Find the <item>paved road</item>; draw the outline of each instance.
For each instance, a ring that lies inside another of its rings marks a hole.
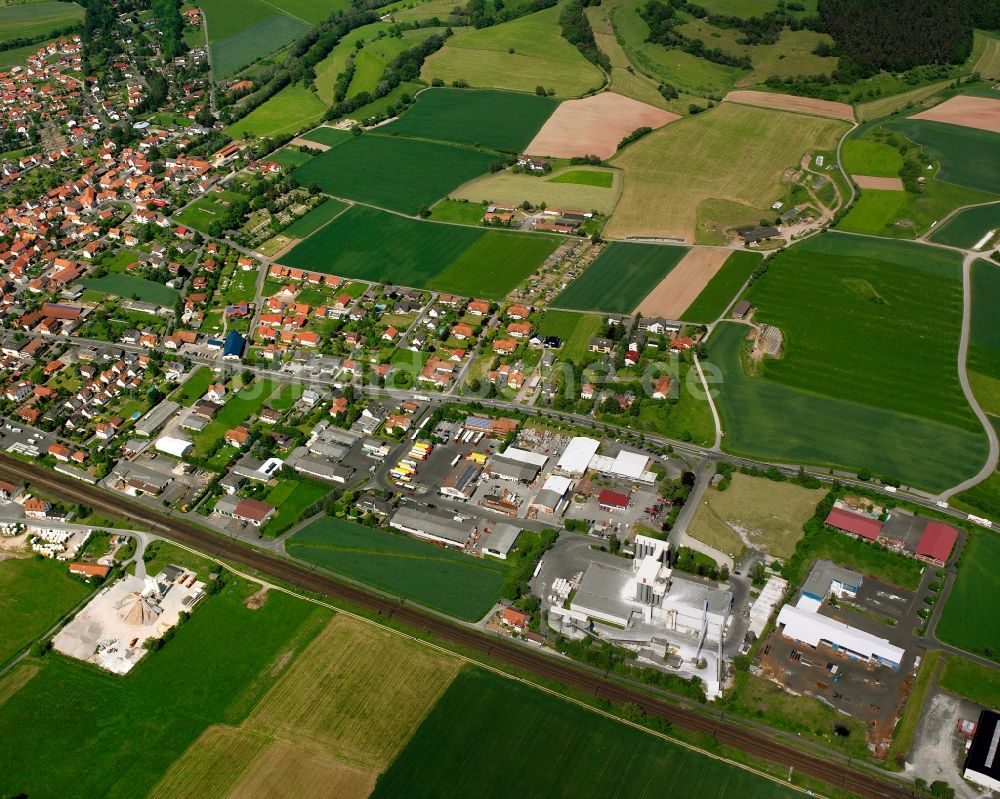
[[[972,310],[972,295],[971,272],[973,262],[983,256],[979,253],[967,252],[963,261],[963,315],[958,356],[958,375],[962,389],[970,406],[985,429],[989,443],[989,451],[987,459],[977,474],[940,494],[940,499],[945,500],[974,486],[990,477],[996,471],[1000,454],[1000,443],[998,439],[997,431],[983,410],[969,384],[967,366]]]

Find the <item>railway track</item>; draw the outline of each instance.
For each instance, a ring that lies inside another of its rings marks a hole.
[[[0,453],[0,474],[16,481],[26,480],[37,488],[80,500],[97,510],[145,522],[159,535],[223,560],[251,568],[303,590],[333,598],[402,624],[539,677],[553,680],[592,696],[618,704],[631,703],[640,706],[647,716],[663,718],[679,728],[709,735],[716,741],[762,759],[795,770],[866,799],[913,799],[918,796],[912,788],[882,779],[847,762],[837,762],[798,749],[720,717],[713,717],[648,695],[609,679],[607,675],[585,671],[536,651],[486,635],[397,600],[379,596],[315,570],[213,534],[190,522],[173,518],[96,487]]]

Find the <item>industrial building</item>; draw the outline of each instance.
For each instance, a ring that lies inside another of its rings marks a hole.
[[[511,524],[498,524],[488,533],[482,548],[483,554],[505,560],[515,545],[521,533],[521,528]]]
[[[482,472],[482,467],[474,461],[467,459],[461,459],[455,464],[450,473],[442,480],[440,491],[442,495],[461,500],[466,500],[472,497],[475,490],[476,482]]]
[[[581,476],[589,469],[608,476],[653,485],[657,480],[656,474],[646,468],[649,462],[649,456],[644,454],[621,449],[615,457],[596,454],[600,443],[596,440],[586,437],[573,437],[557,463],[557,470],[570,476]]]
[[[546,479],[540,490],[530,504],[528,510],[530,516],[536,516],[540,513],[545,515],[561,513],[568,500],[568,496],[573,484],[570,479],[562,476],[552,475]]]
[[[1000,792],[1000,714],[984,708],[980,715],[975,734],[970,745],[964,766],[963,777],[973,783],[989,790]]]
[[[193,442],[189,439],[183,438],[176,436],[168,436],[164,435],[157,439],[155,443],[155,450],[177,458],[183,458],[193,447]]]
[[[139,419],[134,428],[135,434],[146,437],[152,437],[180,407],[177,403],[169,400],[163,400],[146,413],[143,417]]]
[[[815,565],[804,585],[796,605],[786,604],[778,614],[777,624],[785,637],[815,648],[821,643],[853,659],[876,663],[898,669],[905,653],[903,649],[892,644],[887,640],[824,615],[819,612],[827,595],[855,597],[862,583],[862,575],[838,566],[827,560],[819,560]]]
[[[404,506],[397,509],[388,522],[391,527],[415,536],[427,539],[449,546],[464,547],[477,529],[475,523],[461,516],[445,515],[409,506]]]

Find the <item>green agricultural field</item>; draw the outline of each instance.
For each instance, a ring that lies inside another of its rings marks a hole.
[[[778,326],[786,340],[782,359],[766,361],[765,378],[796,389],[850,401],[861,400],[866,404],[979,432],[980,426],[966,402],[957,377],[956,362],[962,313],[961,256],[955,253],[918,245],[828,234],[797,244],[769,262],[769,270],[746,294],[757,309],[754,320]],[[925,323],[930,314],[937,320],[932,330]],[[820,317],[815,309],[825,309]]]
[[[195,369],[184,383],[175,390],[171,399],[183,406],[190,407],[205,394],[215,379],[215,374],[209,367],[200,366]]]
[[[689,250],[684,247],[612,242],[592,263],[585,272],[573,281],[553,302],[553,306],[567,309],[599,311],[609,313],[631,313],[639,303],[676,265]]]
[[[368,203],[413,215],[447,194],[457,186],[486,171],[496,157],[488,153],[435,142],[390,137],[370,133],[356,137],[314,158],[293,173],[302,185],[319,184],[323,191],[336,196]]]
[[[327,223],[347,208],[347,204],[331,198],[327,200],[293,223],[284,231],[285,235],[295,238],[305,238]]]
[[[346,68],[348,58],[355,50],[356,41],[368,41],[381,31],[386,30],[390,27],[390,23],[384,22],[377,22],[369,25],[362,26],[353,30],[336,45],[324,59],[315,66],[316,78],[314,82],[319,96],[326,105],[332,105],[334,90],[337,78]]]
[[[561,237],[547,235],[515,233],[487,230],[483,236],[451,263],[429,281],[429,288],[456,293],[461,295],[491,298],[501,298],[534,271],[556,248],[562,241]]]
[[[314,563],[337,573],[436,610],[470,621],[481,619],[498,599],[508,567],[497,561],[476,558],[387,530],[376,530],[342,519],[327,517],[313,522],[286,541],[286,551],[294,557]]]
[[[548,178],[547,182],[583,185],[609,189],[613,186],[614,173],[606,170],[591,170],[573,169]]]
[[[885,143],[861,139],[849,139],[843,144],[842,157],[842,165],[849,174],[889,177],[898,177],[899,172],[903,165],[903,160],[897,148]]]
[[[36,2],[17,5],[5,5],[0,8],[0,42],[16,39],[27,39],[50,34],[55,31],[70,27],[84,19],[84,9],[74,2],[56,2]],[[32,46],[35,51],[43,45],[39,43]]]
[[[558,360],[580,362],[586,358],[588,340],[592,337],[601,335],[604,328],[604,321],[601,315],[579,313],[570,311],[548,310],[543,316],[538,328],[538,335],[543,337],[552,335],[560,337],[564,344],[558,352]]]
[[[521,796],[569,797],[588,796],[710,796],[719,799],[783,799],[799,795],[796,791],[728,764],[701,755],[526,685],[477,668],[467,667],[460,672],[376,786],[372,799],[399,797],[477,796],[483,798]],[[528,731],[540,741],[560,742],[543,757],[523,758],[525,736]],[[487,758],[470,758],[466,749],[470,740],[492,754]]]
[[[737,293],[751,275],[763,262],[759,254],[743,251],[738,251],[731,254],[721,268],[682,315],[684,321],[706,324],[718,318],[735,298]]]
[[[460,289],[475,289],[469,295],[502,297],[537,267],[559,242],[557,237],[498,231],[414,220],[363,206],[353,206],[293,249],[280,260],[283,264],[349,277],[459,293]],[[471,268],[489,268],[494,270],[491,275],[460,273],[450,265],[460,260]]]
[[[160,305],[172,309],[179,295],[177,291],[163,284],[129,275],[117,273],[111,273],[99,278],[86,278],[80,282],[91,290],[128,299],[135,299]]]
[[[613,164],[624,169],[624,190],[605,232],[609,237],[648,236],[671,236],[698,243],[718,243],[724,229],[742,224],[756,224],[759,219],[774,216],[769,204],[783,194],[782,177],[784,170],[800,163],[803,152],[833,149],[840,135],[849,128],[843,121],[724,102],[707,112],[671,123],[627,147],[613,158]]]
[[[268,156],[268,160],[276,162],[287,169],[294,169],[309,161],[313,154],[306,153],[301,151],[295,147],[284,147]]]
[[[949,657],[946,663],[938,683],[940,687],[1000,712],[1000,684],[997,680],[995,670],[981,664],[958,657]]]
[[[282,89],[246,116],[226,128],[224,133],[232,138],[244,138],[246,134],[262,138],[275,137],[284,134],[290,134],[314,124],[321,119],[326,107],[316,94],[298,82]]]
[[[0,615],[4,620],[0,630],[0,664],[42,636],[79,603],[91,590],[82,580],[69,576],[65,562],[27,558],[10,558],[0,561]]]
[[[919,194],[900,190],[863,190],[847,215],[838,223],[837,228],[844,231],[898,238],[913,238],[925,232],[935,223],[958,207],[997,200],[996,195],[930,178]]]
[[[935,635],[943,641],[973,653],[1000,661],[1000,616],[992,606],[992,600],[1000,594],[1000,577],[994,565],[1000,561],[1000,535],[986,530],[976,530],[968,535],[968,540],[960,555],[958,573],[935,631]]]
[[[396,111],[395,106],[406,96],[411,98],[425,86],[418,82],[404,81],[386,95],[354,110],[348,117],[363,122],[373,117],[387,117],[395,115]]]
[[[343,144],[351,139],[351,135],[348,131],[326,126],[321,126],[302,134],[301,138],[307,141],[313,142],[331,147],[335,147],[339,145]]]
[[[290,15],[311,24],[316,24],[323,21],[334,13],[340,11],[345,11],[351,7],[349,0],[278,0],[272,4]]]
[[[304,33],[310,26],[309,22],[283,12],[274,4],[260,0],[199,0],[198,6],[205,14],[212,53],[212,67],[216,77],[228,76],[258,59],[266,56],[286,46]]]
[[[466,199],[476,203],[487,202],[512,205],[520,205],[525,201],[538,208],[543,202],[549,207],[590,210],[603,214],[612,213],[622,187],[622,175],[616,171],[603,172],[611,177],[611,188],[579,182],[561,182],[551,179],[542,179],[534,175],[502,171],[481,176],[461,186],[452,192],[451,196],[457,199]]]
[[[400,118],[381,129],[385,134],[437,140],[518,153],[526,147],[555,109],[558,103],[551,98],[506,91],[435,88],[421,92],[414,103]]]
[[[448,222],[469,225],[480,225],[485,209],[480,203],[457,200],[445,199],[434,205],[428,218],[435,221]]]
[[[352,97],[363,92],[374,93],[382,77],[389,62],[405,50],[414,45],[414,42],[394,37],[384,37],[371,40],[365,44],[363,48],[355,52],[355,72],[348,88],[347,96]]]
[[[1000,229],[1000,203],[962,210],[933,232],[930,237],[932,241],[966,249],[971,248],[979,242],[989,231]]]
[[[1000,380],[1000,326],[996,323],[1000,311],[1000,266],[980,258],[972,264],[972,316],[969,364],[970,369],[994,379]],[[992,403],[988,403],[990,412],[1000,414],[1000,409]]]
[[[218,190],[210,193],[196,200],[185,208],[181,213],[173,215],[175,220],[193,229],[205,231],[224,213],[230,204],[247,199],[245,195],[227,190]]]
[[[239,724],[284,671],[289,661],[311,641],[332,616],[328,610],[273,591],[261,608],[250,610],[243,602],[258,586],[233,578],[218,594],[205,598],[161,651],[149,654],[124,678],[55,654],[20,665],[17,670],[38,670],[5,701],[0,716],[0,733],[6,741],[18,740],[18,746],[6,748],[0,778],[0,792],[5,795],[134,797],[147,795],[169,767],[211,724]]]
[[[715,402],[722,419],[725,450],[781,462],[842,466],[850,469],[871,468],[873,472],[932,490],[942,490],[974,474],[987,455],[984,436],[927,419],[909,416],[855,402],[819,396],[789,387],[763,377],[747,376],[740,358],[747,326],[727,322],[719,326],[710,340],[710,359],[723,375]],[[936,458],[927,459],[926,452],[933,450]]]
[[[920,144],[931,158],[940,162],[940,169],[936,176],[939,180],[985,192],[996,192],[1000,181],[1000,134],[972,128],[933,121],[906,118],[886,122],[886,127],[903,132],[908,138]]]
[[[426,82],[438,77],[448,83],[457,80],[467,81],[471,86],[531,92],[540,84],[553,89],[559,97],[573,97],[602,86],[603,74],[562,36],[558,22],[559,8],[549,8],[509,22],[477,30],[459,30],[442,49],[429,57],[424,63],[421,76]]]

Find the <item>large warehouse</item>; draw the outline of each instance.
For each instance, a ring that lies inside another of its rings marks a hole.
[[[1000,791],[1000,715],[990,710],[983,710],[980,715],[974,738],[968,751],[963,774],[965,779],[983,787],[995,791]]]

